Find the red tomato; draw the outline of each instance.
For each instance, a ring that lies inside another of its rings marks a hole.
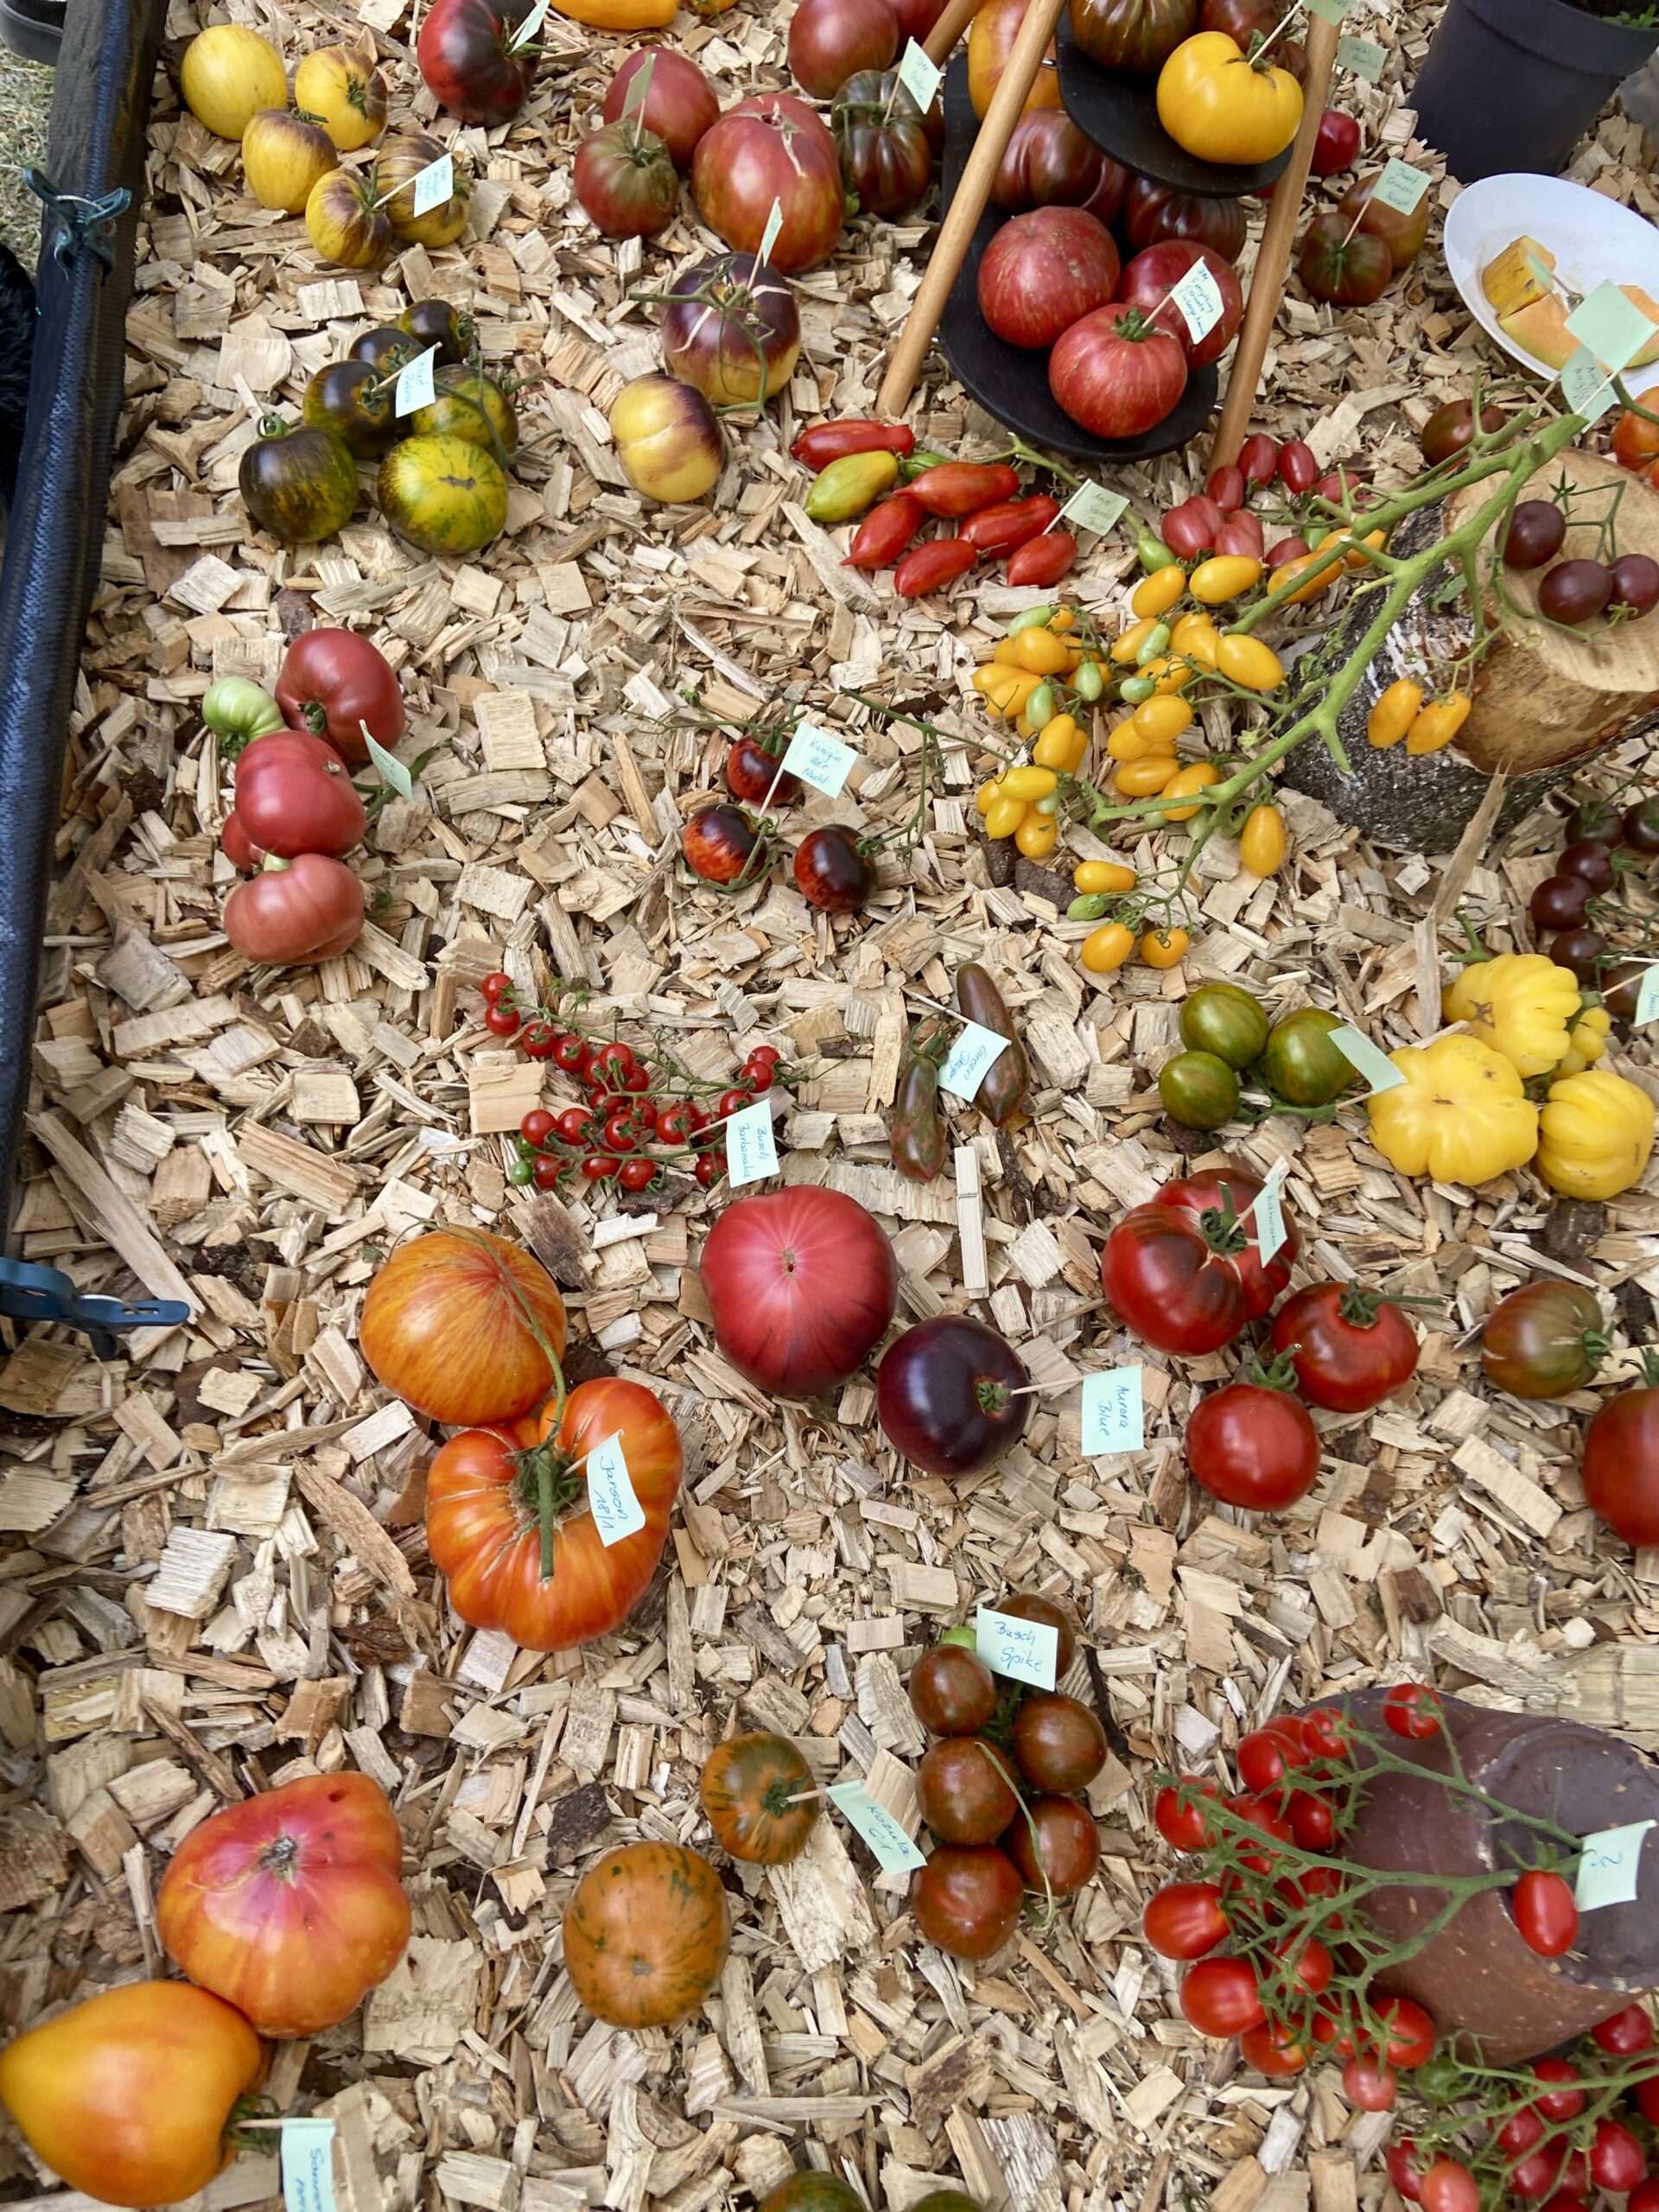
[[[719,101],[708,79],[694,61],[669,47],[658,44],[635,50],[616,72],[607,91],[601,112],[607,124],[621,118],[630,80],[649,60],[654,64],[641,118],[645,128],[664,141],[676,167],[688,168],[700,137],[719,118]]]
[[[110,2203],[130,2207],[173,2205],[202,2190],[231,2160],[225,2137],[238,2101],[259,2086],[267,2056],[252,2028],[234,2009],[205,1991],[175,1981],[151,1980],[123,1985],[73,2007],[14,2039],[0,2055],[0,2097],[37,2157],[71,2187]]]
[[[1404,1389],[1416,1370],[1419,1351],[1413,1328],[1399,1306],[1348,1285],[1326,1281],[1304,1288],[1289,1298],[1274,1316],[1271,1342],[1274,1353],[1290,1357],[1300,1391],[1311,1404],[1330,1410],[1352,1413],[1366,1410]]]
[[[258,874],[232,889],[226,899],[222,919],[226,932],[233,948],[247,960],[277,966],[311,965],[346,952],[361,933],[365,912],[362,887],[353,873],[335,858],[304,851],[291,860],[267,859]]]
[[[1248,489],[1243,469],[1235,464],[1221,466],[1212,470],[1206,484],[1206,495],[1214,500],[1225,515],[1231,516],[1243,506]]]
[[[1412,1999],[1389,1996],[1372,2007],[1385,2030],[1387,2063],[1397,2069],[1414,2069],[1426,2063],[1433,2054],[1438,2034],[1433,2022],[1425,2009]]]
[[[1429,1686],[1414,1683],[1395,1684],[1385,1695],[1383,1714],[1385,1724],[1393,1733],[1409,1740],[1427,1741],[1440,1734],[1442,1724],[1439,1697]]]
[[[399,1247],[382,1263],[369,1286],[359,1322],[359,1347],[378,1380],[416,1410],[445,1425],[459,1427],[514,1420],[536,1409],[555,1386],[554,1361],[563,1355],[566,1337],[566,1311],[558,1290],[538,1261],[486,1230],[429,1231]]]
[[[1204,242],[1189,239],[1172,239],[1153,245],[1135,256],[1123,270],[1116,297],[1141,309],[1181,344],[1189,371],[1218,360],[1236,336],[1244,311],[1243,289],[1232,263]],[[1179,307],[1166,297],[1171,289],[1200,261],[1207,267],[1222,296],[1223,310],[1219,321],[1202,339],[1195,340]],[[1243,477],[1234,507],[1243,503]],[[1224,512],[1231,512],[1224,501],[1217,499]]]
[[[1480,2190],[1472,2171],[1459,2162],[1444,2157],[1435,2159],[1423,2176],[1421,2194],[1424,2212],[1480,2212]]]
[[[240,872],[251,874],[258,872],[265,856],[263,849],[252,843],[237,810],[233,808],[226,818],[220,833],[220,848]]]
[[[1201,1882],[1166,1884],[1148,1900],[1142,1915],[1142,1931],[1150,1947],[1162,1956],[1185,1961],[1201,1958],[1225,1939],[1230,1928],[1222,1908],[1220,1890],[1215,1884]]]
[[[1630,2193],[1627,2212],[1659,2212],[1659,2178],[1649,2177],[1641,2181]]]
[[[1326,1946],[1316,1938],[1293,1936],[1272,1945],[1270,1955],[1279,1962],[1275,1975],[1291,1986],[1317,1995],[1329,1986],[1334,1969],[1332,1955]]]
[[[1289,1769],[1289,1745],[1281,1733],[1264,1728],[1250,1732],[1239,1739],[1234,1758],[1242,1785],[1251,1793],[1265,1794],[1282,1782]]]
[[[922,506],[906,491],[880,500],[866,514],[855,534],[842,564],[875,571],[893,564],[919,531],[926,518]]]
[[[157,1930],[166,1952],[193,1981],[236,2007],[262,2036],[283,2038],[312,2035],[346,2018],[395,1966],[407,1945],[411,1914],[400,1879],[403,1836],[384,1789],[366,1775],[349,1771],[303,1778],[227,1807],[190,1830],[168,1866],[156,1898]]]
[[[1307,1793],[1299,1792],[1288,1797],[1286,1808],[1294,1839],[1302,1849],[1316,1853],[1328,1850],[1335,1841],[1336,1826],[1334,1810],[1325,1800]]]
[[[1246,1961],[1235,1958],[1203,1958],[1191,1967],[1180,1984],[1179,2005],[1184,2018],[1198,2033],[1220,2039],[1238,2035],[1262,2023],[1266,2018],[1254,1970]]]
[[[1586,1498],[1596,1514],[1623,1540],[1638,1547],[1659,1543],[1659,1387],[1624,1390],[1604,1401],[1586,1431],[1581,1473]]]
[[[617,238],[655,236],[672,219],[678,208],[679,182],[674,162],[663,139],[630,119],[606,124],[587,136],[576,150],[572,172],[575,191],[582,207],[604,237]]]
[[[845,914],[859,911],[874,887],[875,876],[854,833],[835,823],[810,831],[797,849],[791,868],[796,885],[809,905],[823,912]],[[895,590],[906,596],[933,587],[929,583],[915,583],[907,592],[904,575],[908,565],[935,551],[956,550],[957,541],[938,541],[907,555],[894,575]]]
[[[1264,1267],[1244,1215],[1262,1187],[1253,1175],[1224,1172],[1171,1182],[1150,1202],[1133,1209],[1111,1231],[1102,1255],[1102,1280],[1106,1296],[1125,1325],[1143,1340],[1166,1351],[1193,1357],[1220,1350],[1251,1320],[1264,1317],[1287,1284],[1299,1248],[1297,1232],[1287,1218],[1287,1241]]]
[[[619,1627],[645,1593],[663,1551],[683,1462],[675,1425],[656,1396],[638,1383],[606,1377],[573,1389],[554,1433],[554,1408],[512,1426],[465,1431],[442,1447],[427,1473],[427,1538],[433,1563],[448,1578],[450,1603],[460,1618],[476,1627],[502,1630],[526,1649],[552,1652],[572,1649]],[[585,1454],[617,1435],[645,1525],[607,1545],[592,1515]]]
[[[1136,437],[1166,418],[1178,404],[1187,382],[1187,361],[1182,343],[1165,330],[1150,324],[1135,310],[1107,304],[1084,316],[1062,333],[1049,355],[1049,385],[1056,402],[1072,420],[1096,436],[1116,439]]]
[[[1070,532],[1050,530],[1015,550],[1006,563],[1005,577],[1009,585],[1045,587],[1058,582],[1075,564],[1077,549],[1076,539]]]
[[[1632,2003],[1592,2028],[1592,2037],[1601,2049],[1615,2056],[1630,2056],[1651,2048],[1654,2042],[1654,2026],[1648,2014],[1639,2004]]]
[[[1345,1713],[1338,1707],[1319,1707],[1299,1716],[1305,1742],[1312,1752],[1327,1764],[1344,1762],[1352,1756],[1351,1729]]]
[[[997,556],[1008,554],[1050,529],[1060,512],[1060,503],[1046,493],[1013,499],[985,507],[966,519],[958,535],[984,553]]]
[[[1640,470],[1649,467],[1659,454],[1659,424],[1630,412],[1622,412],[1611,439],[1611,449],[1617,461],[1626,468]]]
[[[955,536],[939,537],[911,549],[898,563],[893,573],[893,588],[898,596],[912,598],[928,595],[965,574],[981,556],[969,540]],[[836,834],[845,837],[844,830]]]
[[[699,1271],[721,1352],[749,1382],[784,1397],[813,1397],[838,1388],[854,1374],[892,1322],[899,1275],[891,1244],[875,1220],[852,1198],[826,1189],[801,1185],[737,1199],[725,1208],[703,1246]]]
[[[906,488],[929,514],[944,518],[960,518],[1013,498],[1020,487],[1017,471],[1007,463],[945,462],[929,467],[910,480]]]
[[[1558,1872],[1534,1870],[1522,1874],[1515,1885],[1510,1904],[1516,1923],[1524,1942],[1537,1955],[1547,1957],[1561,1956],[1572,1948],[1578,1937],[1580,1916],[1573,1888]]]
[[[1389,2145],[1385,2153],[1385,2163],[1391,2182],[1400,2196],[1408,2202],[1421,2202],[1424,2167],[1416,2145],[1410,2138],[1398,2138]]]
[[[815,266],[830,255],[841,233],[844,200],[839,156],[830,131],[809,105],[788,93],[766,92],[741,99],[705,133],[696,148],[692,168],[693,194],[702,219],[728,245],[753,255],[760,247],[774,198],[780,202],[783,219],[768,264],[787,276]]]
[[[1377,2112],[1390,2109],[1395,2101],[1398,2088],[1397,2077],[1392,2069],[1372,2060],[1356,2057],[1345,2062],[1341,2076],[1344,2092],[1353,2104],[1363,2111]]]
[[[1321,471],[1310,447],[1302,440],[1292,440],[1284,443],[1278,451],[1277,466],[1279,477],[1291,493],[1300,494],[1309,492],[1317,480]]]
[[[416,48],[416,60],[425,85],[440,103],[465,121],[491,125],[503,124],[518,112],[527,93],[537,50],[533,38],[515,53],[507,50],[523,16],[530,11],[524,0],[512,0],[512,6],[497,6],[493,0],[435,0],[422,24]]]
[[[1357,119],[1343,112],[1327,108],[1322,112],[1312,161],[1313,174],[1323,176],[1336,175],[1351,167],[1357,155],[1361,142],[1361,126]]]
[[[1272,2079],[1302,2073],[1307,2063],[1307,2050],[1297,2031],[1283,2023],[1265,2022],[1245,2031],[1240,2037],[1240,2053],[1245,2063]]]
[[[1605,2118],[1597,2123],[1588,2158],[1590,2178],[1600,2188],[1614,2195],[1626,2195],[1647,2177],[1648,2161],[1640,2140],[1627,2128],[1613,2119]]]
[[[1154,1805],[1154,1821],[1162,1839],[1175,1851],[1187,1853],[1203,1849],[1210,1840],[1211,1828],[1204,1810],[1205,1801],[1217,1801],[1222,1794],[1218,1785],[1211,1777],[1189,1777],[1178,1786],[1166,1786],[1158,1790]]]
[[[341,760],[331,743],[296,729],[253,740],[238,757],[235,814],[251,846],[287,858],[309,852],[339,856],[360,841],[366,825],[365,809]]]
[[[1202,1399],[1189,1419],[1183,1446],[1188,1468],[1200,1485],[1220,1501],[1252,1511],[1278,1510],[1306,1495],[1319,1476],[1319,1440],[1305,1407],[1281,1389],[1236,1382]]]
[[[1224,1801],[1226,1808],[1236,1818],[1261,1831],[1264,1836],[1280,1841],[1290,1841],[1292,1834],[1287,1821],[1269,1803],[1248,1793],[1242,1793]],[[1264,1874],[1271,1872],[1281,1855],[1264,1849],[1240,1852],[1241,1863],[1251,1871]]]
[[[1534,2108],[1547,2120],[1557,2121],[1575,2118],[1585,2108],[1586,2093],[1579,2084],[1581,2079],[1579,2069],[1563,2058],[1547,2057],[1535,2062],[1530,2070],[1539,2081],[1559,2085],[1534,2099]]]
[[[1521,2158],[1541,2140],[1544,2133],[1544,2122],[1534,2107],[1525,2107],[1513,2113],[1498,2131],[1496,2139],[1499,2148],[1510,2158]]]
[[[318,628],[303,632],[289,646],[273,693],[290,728],[327,737],[349,767],[366,765],[369,756],[361,726],[385,748],[392,750],[405,733],[405,710],[397,675],[368,638],[343,628]],[[456,0],[437,0],[423,26],[422,44],[433,21]],[[460,0],[463,6],[482,5],[482,0]]]
[[[787,37],[788,67],[800,86],[814,99],[830,99],[852,75],[889,69],[898,52],[899,33],[896,20],[885,0],[810,0],[810,4],[797,8],[790,18]]]
[[[1099,219],[1076,207],[1046,206],[1015,216],[998,228],[982,253],[977,276],[977,300],[982,317],[995,334],[1019,348],[1046,351],[1079,318],[1114,300],[1122,265],[1111,234]],[[932,512],[963,512],[961,508]]]
[[[1219,198],[1184,194],[1149,177],[1137,175],[1131,176],[1122,209],[1124,233],[1137,253],[1168,239],[1202,243],[1230,264],[1237,263],[1249,235],[1243,201],[1236,197]]]
[[[1265,485],[1273,481],[1277,467],[1279,448],[1278,442],[1264,433],[1254,433],[1245,439],[1238,457],[1238,464],[1249,484],[1258,486]]]

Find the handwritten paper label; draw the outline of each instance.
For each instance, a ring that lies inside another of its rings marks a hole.
[[[777,1174],[779,1166],[769,1099],[763,1097],[729,1118],[725,1123],[728,1179],[734,1188]]]
[[[434,372],[439,347],[435,344],[407,363],[398,374],[394,391],[394,412],[400,416],[433,404],[435,399]]]
[[[899,1821],[858,1783],[831,1784],[826,1794],[869,1847],[884,1872],[893,1874],[916,1871],[925,1864],[925,1857],[905,1831]]]
[[[1288,1163],[1282,1160],[1276,1163],[1266,1179],[1250,1211],[1252,1231],[1262,1264],[1268,1263],[1286,1243],[1288,1234],[1284,1214],[1281,1192]]]
[[[859,755],[817,725],[803,721],[796,725],[782,760],[782,767],[829,798],[838,798]]]
[[[628,81],[621,110],[621,119],[625,120],[643,111],[654,75],[657,54],[654,48]]]
[[[454,190],[453,156],[447,152],[416,173],[411,181],[414,215],[417,218],[443,205],[452,197]]]
[[[1126,496],[1109,492],[1096,483],[1084,482],[1069,497],[1056,520],[1056,526],[1070,522],[1096,535],[1103,535],[1114,529],[1129,505]]]
[[[1382,45],[1359,36],[1349,35],[1339,40],[1337,53],[1337,64],[1373,86],[1380,81],[1386,65],[1387,51]]]
[[[1566,330],[1611,372],[1622,370],[1655,334],[1655,324],[1611,282],[1603,282],[1589,293],[1566,319]]]
[[[1580,1912],[1634,1901],[1638,1896],[1640,1860],[1646,1834],[1656,1823],[1650,1820],[1630,1823],[1584,1837],[1573,1894]]]
[[[976,1611],[975,1626],[976,1655],[996,1674],[1047,1690],[1053,1690],[1057,1678],[1059,1632],[1054,1624],[1022,1619],[982,1606]]]
[[[780,199],[773,199],[755,257],[757,268],[768,262],[782,226],[783,213]]]
[[[288,2212],[334,2212],[335,2200],[332,2171],[332,2145],[336,2129],[334,2120],[324,2119],[289,2121],[280,2131],[280,2163],[284,2203]]]
[[[585,1464],[589,1506],[602,1545],[607,1548],[645,1528],[645,1517],[632,1484],[625,1458],[621,1435],[619,1432],[589,1450]]]
[[[1591,422],[1598,419],[1612,404],[1611,372],[1602,366],[1586,346],[1580,346],[1561,372],[1560,383],[1563,394],[1570,410]]]
[[[517,52],[531,42],[539,31],[548,12],[550,0],[537,0],[537,3],[524,19],[509,42],[507,51]]]
[[[958,1098],[970,1102],[976,1095],[986,1074],[1011,1041],[1003,1035],[973,1022],[967,1022],[955,1040],[939,1071],[939,1086]]]
[[[414,779],[410,771],[372,736],[365,721],[359,725],[372,761],[386,784],[401,797],[407,798],[413,795]]]
[[[1169,296],[1185,321],[1194,344],[1199,343],[1221,321],[1224,306],[1216,278],[1204,261],[1199,261],[1172,288]]]
[[[908,41],[897,70],[898,82],[925,116],[937,98],[944,73],[930,58],[922,46],[912,38]]]
[[[1368,1096],[1402,1085],[1407,1080],[1385,1053],[1357,1028],[1345,1024],[1329,1033],[1329,1040],[1340,1051],[1368,1084]]]
[[[1659,963],[1654,963],[1643,972],[1638,988],[1634,1021],[1637,1027],[1647,1026],[1659,1018]]]
[[[1352,0],[1304,0],[1308,11],[1333,25],[1339,25],[1347,13]]]
[[[1396,157],[1391,157],[1385,165],[1371,197],[1376,203],[1406,216],[1414,213],[1429,188],[1432,180],[1428,174]]]
[[[1135,1364],[1085,1375],[1083,1388],[1081,1450],[1086,1458],[1142,1450],[1145,1443],[1142,1368]]]

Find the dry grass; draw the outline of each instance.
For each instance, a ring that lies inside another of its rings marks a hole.
[[[53,70],[0,49],[0,235],[32,268],[39,249],[40,204],[16,174],[23,165],[40,161],[44,155],[54,79]]]

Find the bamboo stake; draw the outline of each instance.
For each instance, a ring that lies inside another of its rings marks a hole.
[[[876,400],[876,414],[891,418],[901,415],[910,398],[945,304],[987,201],[1004,152],[1048,47],[1065,0],[1029,0],[1017,37],[941,228],[921,283],[896,345]]]
[[[1338,37],[1338,27],[1319,16],[1309,16],[1306,44],[1307,60],[1303,117],[1287,169],[1276,183],[1253,272],[1249,294],[1230,374],[1221,419],[1210,454],[1211,469],[1235,461],[1249,429],[1268,343],[1282,294],[1294,235],[1319,128],[1328,96]]]
[[[925,50],[935,64],[942,67],[965,32],[982,0],[949,0],[944,10],[925,41]]]

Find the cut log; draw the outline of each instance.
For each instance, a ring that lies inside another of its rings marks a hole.
[[[1466,601],[1436,605],[1452,572],[1440,572],[1413,596],[1345,708],[1338,727],[1351,766],[1345,775],[1320,740],[1309,740],[1289,755],[1283,772],[1287,783],[1313,795],[1376,844],[1427,854],[1452,849],[1482,801],[1493,770],[1506,769],[1510,779],[1493,834],[1511,827],[1598,751],[1659,726],[1659,619],[1610,625],[1599,621],[1576,633],[1535,620],[1537,585],[1544,573],[1502,572],[1511,627],[1480,660],[1473,684],[1474,707],[1457,740],[1440,753],[1414,759],[1401,746],[1378,752],[1366,740],[1365,720],[1380,693],[1401,677],[1423,683],[1427,694],[1448,685],[1473,632]],[[1588,495],[1571,511],[1598,520],[1605,514],[1614,487],[1624,487],[1618,516],[1618,550],[1659,556],[1659,499],[1642,480],[1598,457],[1573,450],[1559,456],[1526,487],[1525,497],[1547,497],[1560,480]],[[1406,556],[1428,544],[1491,492],[1485,483],[1411,517],[1396,534],[1393,550]],[[1571,527],[1565,553],[1590,557],[1597,550],[1593,529]],[[1342,625],[1347,649],[1357,645],[1369,620],[1363,600]]]

